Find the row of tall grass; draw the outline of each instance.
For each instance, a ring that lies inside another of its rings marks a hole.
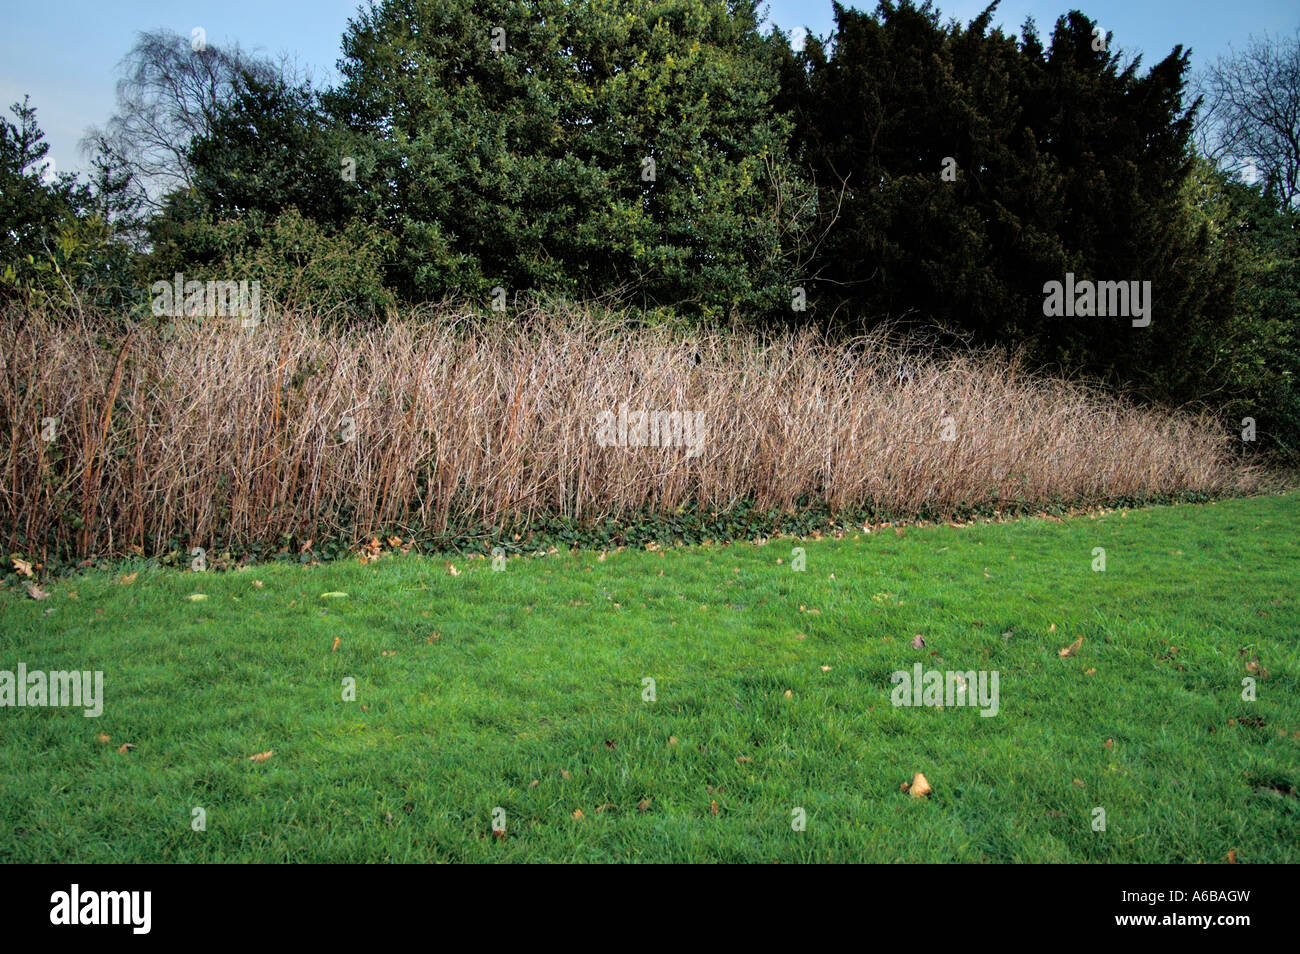
[[[885,333],[833,342],[808,331],[773,335],[682,330],[583,307],[533,308],[502,320],[447,307],[349,331],[307,316],[271,318],[248,330],[236,318],[129,327],[78,317],[25,314],[0,322],[0,532],[9,551],[108,555],[171,545],[259,547],[330,533],[359,539],[377,531],[442,534],[458,526],[518,526],[556,515],[577,521],[694,506],[722,511],[743,501],[762,509],[792,509],[812,499],[839,510],[871,505],[900,515],[941,515],[984,505],[1090,504],[1120,498],[1249,490],[1256,477],[1239,463],[1232,437],[1207,414],[1142,407],[1081,384],[1031,374],[1013,357],[994,352],[919,350]],[[683,447],[602,446],[596,435],[600,414],[635,410],[696,412],[705,426],[699,455]]]

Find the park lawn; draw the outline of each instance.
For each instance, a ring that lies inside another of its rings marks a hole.
[[[1148,862],[1300,862],[1300,542],[1300,494],[998,523],[877,529],[827,539],[514,558],[499,573],[486,561],[401,555],[322,566],[260,565],[218,574],[155,569],[142,561],[50,581],[40,602],[11,587],[0,593],[0,670],[103,670],[103,716],[56,708],[0,708],[0,860],[15,862],[837,861]],[[926,668],[999,672],[999,710],[892,706],[891,672]],[[933,794],[915,799],[901,789],[921,771]],[[1243,679],[1257,657],[1257,701],[1243,701]],[[806,570],[792,570],[792,547],[806,548]],[[1094,547],[1105,548],[1105,572],[1093,571]],[[344,701],[344,680],[355,679],[356,701]],[[206,812],[206,830],[193,830],[196,807]],[[1082,636],[1076,656],[1058,652]]]

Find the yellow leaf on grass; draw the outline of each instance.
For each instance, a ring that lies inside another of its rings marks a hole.
[[[30,584],[27,589],[29,597],[34,600],[43,600],[49,598],[50,594],[34,584]]]
[[[265,752],[255,754],[249,757],[249,760],[258,763],[263,763],[270,759],[274,754],[274,750],[269,750]]]
[[[1064,658],[1072,657],[1076,655],[1082,644],[1083,639],[1080,635],[1070,646],[1061,649],[1058,653],[1059,657]]]
[[[13,557],[12,561],[17,571],[24,576],[29,577],[33,576],[32,563]]]
[[[932,793],[932,789],[926,778],[922,773],[918,772],[914,776],[908,790],[910,796],[918,798],[925,797]]]
[[[129,585],[134,582],[138,575],[138,571],[121,576],[120,581],[121,585]]]
[[[191,601],[196,601],[194,602],[205,600],[208,598],[206,594],[200,593],[196,593],[194,594],[190,594],[187,598]]]
[[[331,652],[337,651],[341,642],[341,638],[336,636],[333,642]]]
[[[96,737],[97,741],[101,743],[107,743],[110,741],[110,737],[106,733],[100,732]]]

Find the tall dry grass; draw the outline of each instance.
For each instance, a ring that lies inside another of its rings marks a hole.
[[[152,553],[170,544],[256,547],[335,532],[356,538],[385,528],[439,534],[476,524],[500,527],[543,516],[590,518],[687,504],[722,510],[746,498],[765,510],[817,498],[837,509],[870,504],[901,514],[938,514],[985,503],[1091,502],[1166,493],[1248,489],[1253,476],[1232,461],[1229,439],[1206,417],[1137,407],[1069,382],[1039,378],[990,353],[931,356],[907,352],[883,335],[833,344],[807,333],[774,338],[672,331],[576,308],[564,314],[524,313],[507,324],[449,311],[362,331],[338,332],[309,319],[265,323],[251,333],[223,320],[196,327],[111,332],[86,321],[25,316],[0,329],[0,420],[3,460],[0,529],[8,550],[111,555],[135,546]],[[679,448],[601,447],[595,439],[597,414],[626,403],[631,409],[701,411],[708,437],[698,458]],[[47,418],[57,418],[53,441],[41,434]],[[956,439],[940,440],[948,416]]]

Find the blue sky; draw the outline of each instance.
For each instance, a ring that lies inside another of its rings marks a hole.
[[[140,30],[166,26],[188,36],[194,27],[202,27],[212,43],[239,42],[242,47],[270,54],[289,53],[319,80],[332,80],[345,25],[358,6],[357,0],[222,0],[218,2],[166,2],[155,0],[0,0],[0,109],[30,93],[59,171],[73,171],[85,166],[77,146],[86,126],[103,122],[113,113],[116,67]],[[1292,0],[1049,0],[1004,0],[995,19],[1007,30],[1016,31],[1027,15],[1034,15],[1041,32],[1049,30],[1059,14],[1077,7],[1114,33],[1116,45],[1152,64],[1180,43],[1193,49],[1193,66],[1243,44],[1251,33],[1293,33],[1300,25],[1300,7]],[[769,0],[769,19],[788,31],[804,25],[819,35],[829,32],[832,24],[831,0]],[[987,5],[986,0],[941,0],[936,4],[944,16],[969,21]],[[873,10],[874,0],[849,5]]]

